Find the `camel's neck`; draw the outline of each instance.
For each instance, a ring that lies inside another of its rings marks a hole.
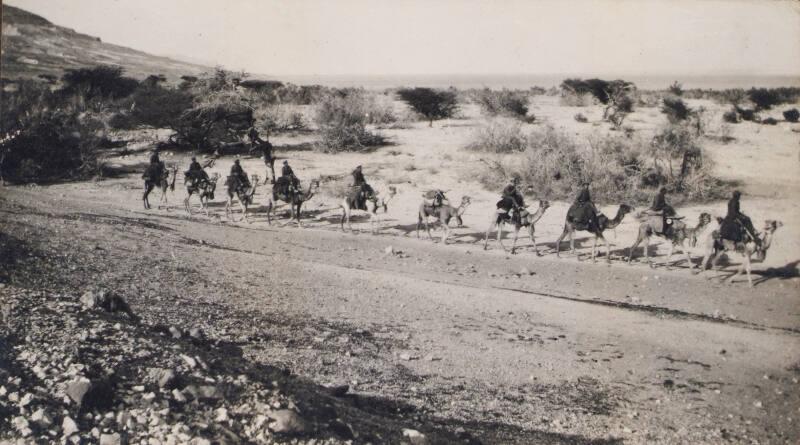
[[[465,213],[467,206],[468,208],[469,203],[465,202],[462,202],[456,210],[456,214],[457,216],[461,216]]]
[[[546,208],[541,205],[537,208],[537,209],[535,213],[533,213],[529,219],[533,223],[537,222],[543,215],[545,212]]]
[[[622,221],[625,215],[626,214],[622,211],[622,207],[618,209],[617,213],[613,219],[608,221],[606,228],[610,228],[612,229],[618,226]]]
[[[702,220],[698,222],[697,226],[691,229],[692,234],[696,234],[702,231],[708,224],[708,222],[704,220]]]
[[[171,174],[172,174],[172,178],[170,186],[173,190],[176,181],[177,175],[177,171],[172,171]]]
[[[770,233],[771,232],[766,232],[763,236],[761,249],[765,252],[770,248],[772,241],[774,237],[774,232]]]

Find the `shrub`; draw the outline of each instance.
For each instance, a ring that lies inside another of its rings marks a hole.
[[[483,151],[497,153],[507,153],[524,151],[527,146],[527,140],[522,131],[521,125],[518,122],[508,119],[497,118],[490,121],[480,127],[473,136],[473,140],[467,145],[468,150]]]
[[[736,108],[735,106],[736,111],[741,119],[741,120],[748,121],[754,121],[756,118],[756,114],[755,110],[742,108],[737,106]]]
[[[581,113],[578,113],[574,115],[575,122],[576,121],[580,123],[587,123],[588,121],[587,117]]]
[[[452,117],[458,109],[457,94],[451,90],[436,90],[428,88],[405,88],[398,91],[399,97],[418,113],[426,118],[429,122],[429,126],[432,126],[433,121],[446,118]]]
[[[97,99],[106,101],[125,97],[133,93],[139,84],[135,79],[124,77],[122,67],[101,65],[93,68],[68,69],[62,77],[64,85],[61,90],[63,94],[81,97],[85,101],[91,101]]]
[[[676,81],[668,87],[668,91],[673,95],[678,97],[682,96],[684,92],[682,86],[679,82]]]
[[[734,124],[739,122],[739,116],[736,109],[732,110],[730,110],[723,113],[722,118],[724,122],[730,123],[734,123]]]
[[[123,110],[130,110],[126,113],[119,113],[111,125],[116,128],[132,128],[140,126],[147,126],[155,128],[175,128],[182,114],[193,107],[193,98],[191,94],[183,90],[165,88],[156,84],[152,86],[143,86],[139,88],[125,101],[121,105]]]
[[[524,186],[532,186],[539,196],[551,199],[572,199],[582,181],[591,181],[593,197],[600,202],[648,202],[656,188],[663,185],[679,190],[687,198],[694,199],[720,196],[719,182],[709,174],[709,164],[703,162],[702,151],[686,126],[669,126],[659,132],[654,140],[618,135],[592,136],[583,144],[567,133],[550,126],[530,132],[527,136],[524,151],[482,160],[487,167],[479,171],[477,179],[489,188],[498,189],[513,175],[521,176]]]
[[[791,122],[798,122],[799,119],[800,121],[800,110],[799,112],[797,108],[793,108],[783,112],[783,116],[786,121]]]
[[[767,125],[777,125],[778,121],[774,118],[770,117],[767,118],[762,120],[761,123]]]
[[[96,151],[100,144],[103,125],[95,116],[64,107],[58,110],[47,109],[35,110],[24,119],[21,126],[11,133],[2,144],[2,154],[0,158],[0,175],[5,180],[20,183],[50,181],[87,177],[97,172]],[[3,134],[8,134],[5,128]]]
[[[35,81],[20,81],[16,92],[3,91],[0,118],[0,178],[20,183],[48,181],[85,177],[96,173],[96,151],[105,135],[105,115],[89,112],[70,103],[61,92],[51,92],[48,85]]]
[[[800,97],[800,88],[794,87],[783,87],[779,88],[752,88],[747,92],[747,96],[755,106],[755,110],[758,111],[771,109],[773,106],[788,103],[795,103]]]
[[[663,98],[661,110],[667,117],[671,123],[676,123],[686,121],[692,115],[692,111],[680,97],[674,96],[668,96]]]
[[[320,130],[321,139],[317,145],[321,151],[328,152],[359,150],[369,147],[385,144],[384,138],[378,134],[372,133],[366,129],[367,118],[366,105],[361,95],[353,94],[343,96],[339,94],[330,94],[324,98],[317,104],[315,120]]]
[[[481,108],[484,113],[493,116],[501,115],[526,120],[528,111],[528,96],[523,92],[506,90],[498,91],[494,91],[487,88],[476,93],[474,99]]]

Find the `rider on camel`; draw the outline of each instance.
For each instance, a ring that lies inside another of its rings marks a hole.
[[[150,163],[145,172],[142,176],[143,179],[148,179],[152,181],[159,181],[162,177],[166,168],[160,160],[158,153],[158,149],[154,148],[150,157]]]
[[[721,232],[729,238],[735,241],[740,241],[741,237],[734,228],[737,225],[745,229],[759,247],[761,244],[761,240],[753,226],[751,219],[740,211],[740,202],[741,192],[737,190],[733,192],[732,197],[728,203],[728,211],[726,216],[722,223]]]
[[[242,168],[240,164],[240,160],[236,159],[230,171],[230,177],[238,179],[239,183],[241,187],[248,188],[251,186],[247,175]]]
[[[201,183],[209,180],[208,174],[205,171],[201,165],[197,160],[196,157],[192,157],[190,165],[188,171],[185,172],[185,177],[191,181],[191,185],[195,186]]]
[[[593,226],[596,220],[598,212],[592,200],[589,189],[590,183],[589,181],[584,181],[573,205],[574,208],[583,210],[583,214],[582,216],[586,218],[585,221],[589,226]]]
[[[300,190],[299,180],[294,173],[292,168],[289,165],[287,160],[283,160],[282,175],[289,187],[289,191],[292,193],[296,192]]]
[[[352,171],[353,181],[353,187],[357,187],[358,189],[356,197],[356,201],[360,203],[368,192],[372,191],[371,187],[367,183],[363,174],[361,165],[359,165]]]
[[[520,214],[520,209],[525,208],[524,198],[518,188],[519,187],[520,179],[518,176],[514,176],[502,191],[501,199],[496,205],[499,219],[514,218],[518,217]]]
[[[660,233],[664,232],[667,228],[669,220],[667,219],[670,217],[675,217],[676,214],[674,209],[671,205],[667,203],[666,196],[668,192],[665,187],[661,187],[655,196],[652,205],[643,213],[653,216],[662,216],[662,226],[655,228],[656,232]],[[677,219],[681,219],[679,216]]]

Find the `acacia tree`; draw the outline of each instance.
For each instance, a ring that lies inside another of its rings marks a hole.
[[[398,91],[398,96],[416,111],[428,120],[431,127],[434,120],[442,119],[452,117],[458,109],[457,97],[455,91],[445,90],[436,90],[429,88],[405,88]]]
[[[603,118],[607,120],[613,124],[615,128],[620,128],[626,116],[633,111],[633,99],[630,95],[636,90],[636,86],[631,82],[620,80],[615,80],[609,81],[595,78],[586,80],[573,78],[564,80],[561,85],[561,89],[566,93],[575,95],[590,94],[601,104],[605,105]]]

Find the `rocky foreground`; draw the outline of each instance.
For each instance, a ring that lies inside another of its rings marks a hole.
[[[142,323],[121,297],[102,291],[86,291],[82,296],[59,294],[0,285],[2,316],[0,334],[0,442],[37,443],[99,443],[105,445],[132,443],[156,444],[265,443],[279,442],[328,444],[378,442],[382,443],[475,442],[464,432],[444,433],[436,430],[426,434],[410,428],[402,428],[397,422],[360,412],[358,398],[348,393],[348,387],[320,387],[291,375],[288,371],[255,364],[245,360],[236,344],[206,336],[202,329]]]

